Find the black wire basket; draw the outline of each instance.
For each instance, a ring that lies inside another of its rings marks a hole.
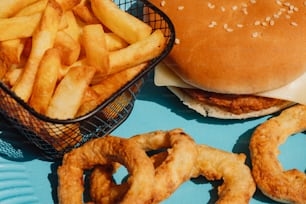
[[[156,7],[146,0],[116,0],[117,5],[122,9],[130,13],[153,27],[153,30],[159,29],[163,32],[167,39],[167,46],[159,56],[149,62],[145,69],[105,101],[92,111],[83,116],[74,119],[62,120],[52,119],[38,113],[13,93],[4,83],[0,82],[0,114],[4,117],[31,143],[39,149],[43,159],[50,160],[61,159],[65,153],[83,144],[87,141],[94,138],[105,136],[111,132],[127,119],[133,108],[135,99],[143,84],[147,75],[170,51],[174,45],[175,33],[173,25],[168,17]]]

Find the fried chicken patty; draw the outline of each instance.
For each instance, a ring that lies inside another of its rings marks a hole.
[[[210,105],[216,106],[222,109],[235,114],[249,113],[250,112],[257,111],[269,108],[274,106],[278,106],[290,102],[283,100],[270,98],[253,95],[243,95],[227,94],[223,94],[211,92],[206,91],[198,89],[193,89],[181,88],[182,91],[187,94],[191,97],[199,101],[206,103]]]

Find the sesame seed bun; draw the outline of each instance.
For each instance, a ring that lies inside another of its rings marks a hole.
[[[177,43],[164,62],[182,79],[195,87],[212,92],[236,94],[250,94],[274,89],[287,84],[302,75],[306,69],[306,7],[303,0],[289,1],[241,0],[227,1],[203,0],[199,1],[195,0],[186,1],[178,0],[152,0],[151,2],[156,5],[168,15],[173,22],[176,30]]]

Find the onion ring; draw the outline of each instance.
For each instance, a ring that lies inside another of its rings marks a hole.
[[[63,161],[62,165],[58,168],[59,183],[58,190],[59,203],[64,204],[81,204],[83,200],[82,198],[84,189],[83,182],[83,174],[84,170],[92,168],[97,165],[108,165],[113,163],[111,162],[118,162],[126,167],[130,176],[127,182],[128,188],[123,197],[121,198],[120,203],[140,203],[138,204],[148,203],[152,196],[152,191],[154,179],[154,166],[143,150],[137,147],[137,146],[133,141],[122,138],[111,136],[106,136],[104,137],[92,140],[64,155]]]
[[[305,130],[306,128],[306,106],[301,105],[297,105],[283,111],[280,115],[272,118],[268,120],[256,128],[251,138],[250,145],[250,149],[252,165],[252,173],[259,189],[268,197],[279,202],[290,203],[306,203],[306,175],[296,169],[285,171],[282,166],[277,157],[279,153],[278,147],[286,141],[289,136]]]
[[[153,192],[151,203],[158,203],[167,198],[184,182],[190,179],[191,173],[194,167],[197,155],[196,145],[192,138],[180,129],[176,129],[168,131],[157,131],[136,135],[130,138],[129,140],[135,142],[142,149],[146,152],[153,150],[158,150],[167,149],[166,153],[162,152],[152,157],[152,163],[155,163],[156,167],[155,172]],[[110,180],[112,172],[107,172],[100,168],[99,170],[93,170],[91,177],[91,184],[95,189],[99,188],[97,182],[103,185],[104,192],[108,192],[101,197],[102,191],[99,198],[96,194],[91,194],[92,199],[100,204],[102,201],[108,201],[108,203],[112,203],[117,196],[122,194],[121,190],[124,191],[124,187],[122,185],[117,185]]]
[[[209,180],[218,180],[223,179],[223,184],[218,187],[218,195],[219,197],[216,204],[225,204],[232,203],[247,204],[252,197],[256,189],[255,183],[252,177],[250,168],[244,164],[246,157],[244,154],[239,154],[228,152],[211,147],[203,144],[197,145],[198,152],[198,156],[196,164],[192,177],[195,178],[202,175]]]

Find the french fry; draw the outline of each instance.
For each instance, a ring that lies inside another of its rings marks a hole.
[[[48,4],[43,14],[39,25],[33,36],[32,41],[32,47],[31,52],[22,74],[13,88],[13,90],[20,98],[26,102],[28,101],[31,95],[36,73],[41,59],[44,55],[45,51],[52,47],[53,47],[56,35],[60,22],[62,15],[62,11],[59,5],[54,0],[49,0]]]
[[[81,0],[57,0],[57,1],[61,6],[64,11],[70,10],[74,7],[79,4]]]
[[[35,109],[38,113],[45,114],[52,96],[55,89],[58,77],[58,73],[61,66],[61,62],[60,55],[58,49],[54,48],[50,48],[52,49],[47,50],[44,55],[41,61],[36,75],[32,93],[29,103],[29,105]]]
[[[1,0],[0,3],[0,18],[5,18],[13,16],[14,14],[23,8],[39,0]]]
[[[124,40],[114,33],[107,32],[109,33],[105,33],[105,36],[106,46],[108,50],[109,51],[113,51],[121,49],[128,46],[128,43]]]
[[[77,61],[76,62],[69,66],[61,66],[58,77],[58,80],[62,80],[63,77],[67,74],[69,70],[75,67],[82,66],[86,66],[87,64],[85,60],[86,59],[81,59]]]
[[[9,86],[10,87],[14,86],[17,80],[21,74],[23,70],[23,68],[17,67],[13,65],[12,66],[8,68],[6,73],[3,78],[3,82]]]
[[[80,116],[85,114],[89,112],[99,105],[98,102],[99,102],[98,97],[99,99],[99,95],[89,86],[86,91],[82,99],[81,105],[80,108],[79,108],[76,116]]]
[[[84,23],[89,24],[98,24],[99,22],[99,21],[95,15],[93,13],[91,9],[90,2],[88,1],[83,1],[72,9],[74,14],[81,19]]]
[[[12,40],[0,41],[0,56],[2,56],[6,59],[3,59],[9,64],[19,64],[20,62],[21,55],[23,51],[25,44],[25,39],[16,39]]]
[[[54,46],[56,48],[59,50],[59,53],[61,57],[61,62],[65,65],[69,66],[70,65],[77,61],[79,57],[81,48],[80,44],[76,41],[68,34],[64,31],[58,31],[56,35]]]
[[[0,80],[4,81],[4,77],[7,73],[8,71],[8,67],[6,63],[1,59],[0,60]]]
[[[41,18],[42,13],[37,13],[32,15],[26,16],[22,16],[7,18],[0,18],[0,41],[10,40],[14,39],[31,37],[33,35],[34,31],[39,23]]]
[[[84,94],[87,89],[92,78],[96,70],[92,67],[88,66],[78,66],[80,67],[75,67],[69,70],[68,72],[58,85],[47,109],[46,115],[52,118],[65,119],[74,118],[81,104]]]
[[[122,87],[132,79],[138,74],[146,67],[147,63],[143,63],[141,64],[136,66],[108,76],[98,84],[91,86],[91,88],[94,92],[98,94],[98,97],[94,96],[89,100],[84,101],[78,111],[77,116],[80,116],[85,114],[91,111],[97,107],[97,106],[110,97],[114,93]],[[125,107],[120,107],[123,108]]]
[[[38,13],[42,13],[46,7],[48,0],[40,0],[30,5],[25,7],[19,11],[14,15],[15,17],[18,16],[25,16],[32,15]]]
[[[110,69],[109,74],[112,74],[120,71],[127,68],[128,67],[132,67],[136,65],[152,59],[156,57],[161,53],[165,46],[166,41],[164,36],[162,32],[160,30],[156,30],[148,37],[142,40],[130,45],[127,47],[116,51],[110,52],[109,57]]]
[[[65,12],[63,18],[65,18],[67,23],[67,29],[66,27],[63,31],[70,35],[75,41],[79,42],[80,36],[82,32],[82,27],[78,24],[76,19],[72,11],[70,10]]]
[[[107,75],[109,71],[109,53],[106,46],[105,35],[103,28],[101,24],[93,24],[91,25],[87,25],[83,27],[83,33],[81,39],[81,43],[84,48],[86,55],[86,63],[91,66],[93,66],[97,68],[97,73],[101,75]]]
[[[143,39],[147,37],[151,34],[152,30],[151,26],[150,26],[137,18],[120,9],[113,1],[109,0],[91,0],[92,9],[95,15],[100,21],[103,24],[112,31],[122,38],[127,42],[131,44]]]

